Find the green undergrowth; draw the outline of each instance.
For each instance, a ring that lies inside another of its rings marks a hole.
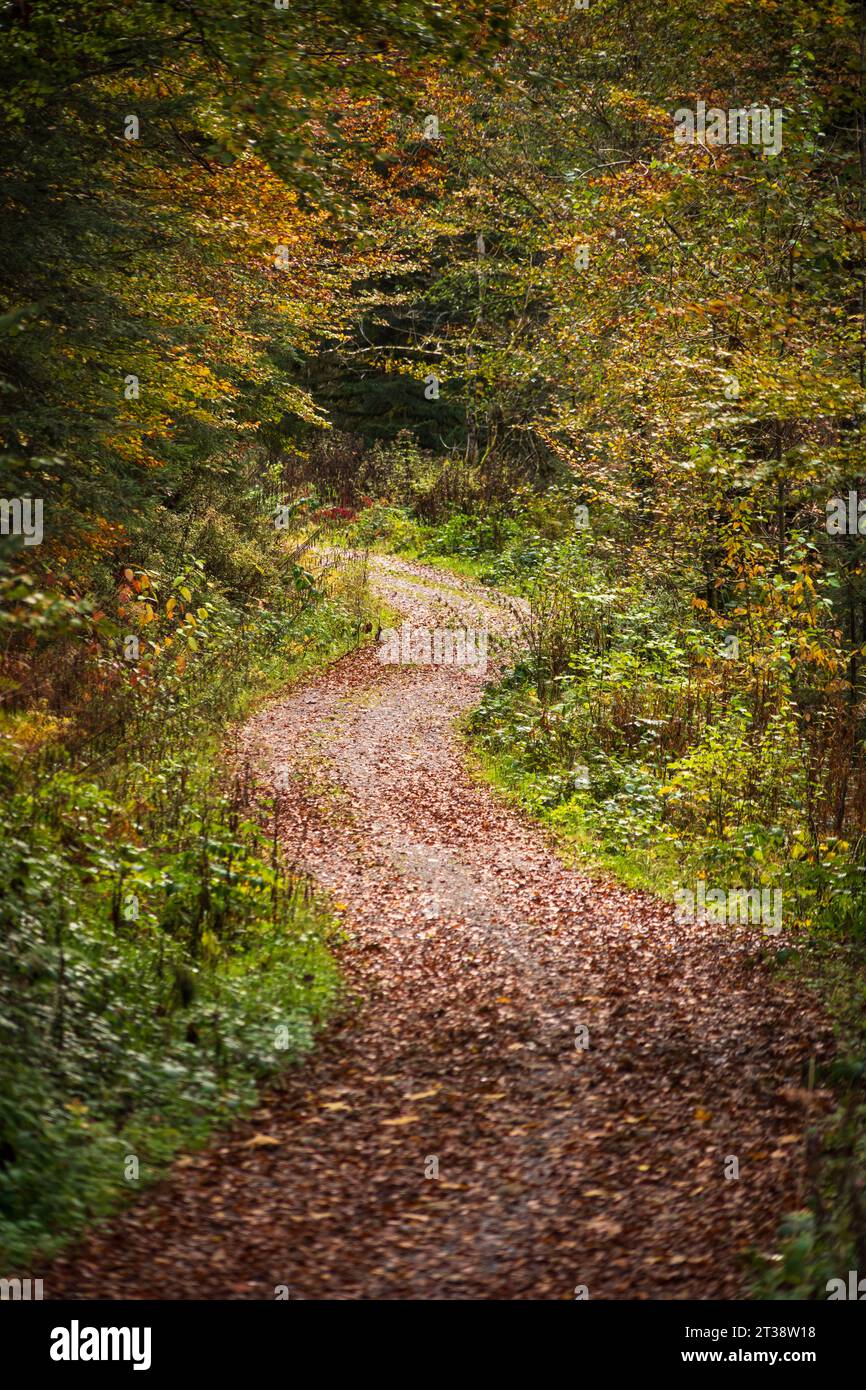
[[[4,885],[0,922],[0,1245],[3,1269],[32,1267],[162,1173],[177,1151],[198,1146],[253,1107],[259,1085],[307,1052],[340,996],[332,949],[339,933],[338,914],[292,867],[292,844],[278,849],[280,806],[260,799],[248,770],[224,751],[233,725],[263,699],[370,638],[376,616],[351,575],[321,588],[300,570],[290,593],[272,607],[237,608],[200,572],[182,586],[182,607],[199,614],[193,647],[180,641],[176,609],[171,607],[173,646],[153,639],[142,662],[125,669],[110,632],[81,682],[68,715],[34,705],[4,714],[0,734],[0,872]],[[146,588],[158,617],[168,609],[153,573]]]

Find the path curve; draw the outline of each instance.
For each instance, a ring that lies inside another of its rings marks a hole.
[[[348,909],[342,968],[360,1004],[330,1028],[314,1054],[265,1096],[253,1119],[207,1152],[183,1160],[169,1180],[51,1269],[51,1297],[272,1298],[280,1285],[294,1298],[572,1298],[582,1285],[591,1298],[736,1298],[744,1294],[747,1249],[772,1249],[779,1218],[802,1201],[804,1067],[824,1043],[814,1017],[792,986],[775,981],[757,960],[754,933],[674,923],[671,909],[645,896],[565,869],[540,830],[470,775],[455,720],[479,699],[484,677],[468,668],[384,665],[368,647],[264,707],[245,730],[245,747],[262,776],[283,798],[282,823],[291,845],[304,836],[304,864]],[[429,568],[377,557],[370,579],[382,598],[415,626],[501,626],[502,614],[488,590]],[[738,1159],[740,1179],[725,1178],[731,1156]],[[249,1138],[264,1133],[277,1142],[258,1147]]]

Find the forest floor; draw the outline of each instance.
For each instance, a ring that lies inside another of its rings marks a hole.
[[[383,664],[368,646],[264,706],[243,732],[243,746],[262,782],[281,794],[279,824],[290,854],[331,891],[346,917],[341,963],[348,990],[346,1005],[307,1061],[285,1073],[251,1118],[208,1150],[179,1160],[170,1178],[43,1272],[47,1296],[97,1298],[273,1298],[281,1285],[291,1298],[571,1298],[584,1285],[590,1298],[737,1298],[748,1290],[747,1252],[772,1250],[783,1213],[802,1205],[808,1093],[801,1089],[810,1058],[828,1049],[828,1030],[811,1002],[773,971],[757,929],[676,923],[669,904],[568,869],[541,830],[471,773],[458,719],[478,701],[486,677],[470,667]],[[490,590],[421,565],[380,557],[372,559],[371,584],[385,604],[415,626],[507,628],[513,622]]]

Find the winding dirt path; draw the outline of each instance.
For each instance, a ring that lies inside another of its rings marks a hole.
[[[801,1199],[804,1115],[796,1089],[823,1040],[806,1004],[757,962],[755,935],[723,927],[678,925],[662,903],[566,869],[537,827],[468,775],[455,719],[478,700],[483,676],[457,667],[384,665],[366,648],[266,707],[245,730],[246,749],[265,779],[283,794],[283,821],[290,844],[303,834],[305,864],[348,910],[343,969],[360,1003],[330,1029],[313,1056],[266,1096],[254,1117],[215,1148],[181,1162],[172,1178],[50,1270],[51,1297],[270,1298],[282,1284],[293,1298],[573,1298],[579,1285],[593,1298],[741,1297],[747,1248],[772,1249],[779,1217]],[[374,563],[373,582],[386,602],[416,625],[477,627],[502,622],[487,591],[435,571],[385,558]],[[731,1156],[739,1162],[739,1179],[724,1176]]]

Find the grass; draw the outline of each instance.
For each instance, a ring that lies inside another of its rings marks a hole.
[[[550,835],[560,855],[569,866],[580,870],[590,877],[613,878],[629,888],[644,891],[672,901],[675,888],[683,876],[683,863],[665,846],[659,853],[632,852],[606,847],[595,831],[585,824],[577,807],[551,808],[540,803],[534,777],[530,773],[517,774],[507,757],[497,758],[476,747],[470,728],[464,727],[464,738],[469,766],[477,778],[494,788],[497,794],[536,819]]]

